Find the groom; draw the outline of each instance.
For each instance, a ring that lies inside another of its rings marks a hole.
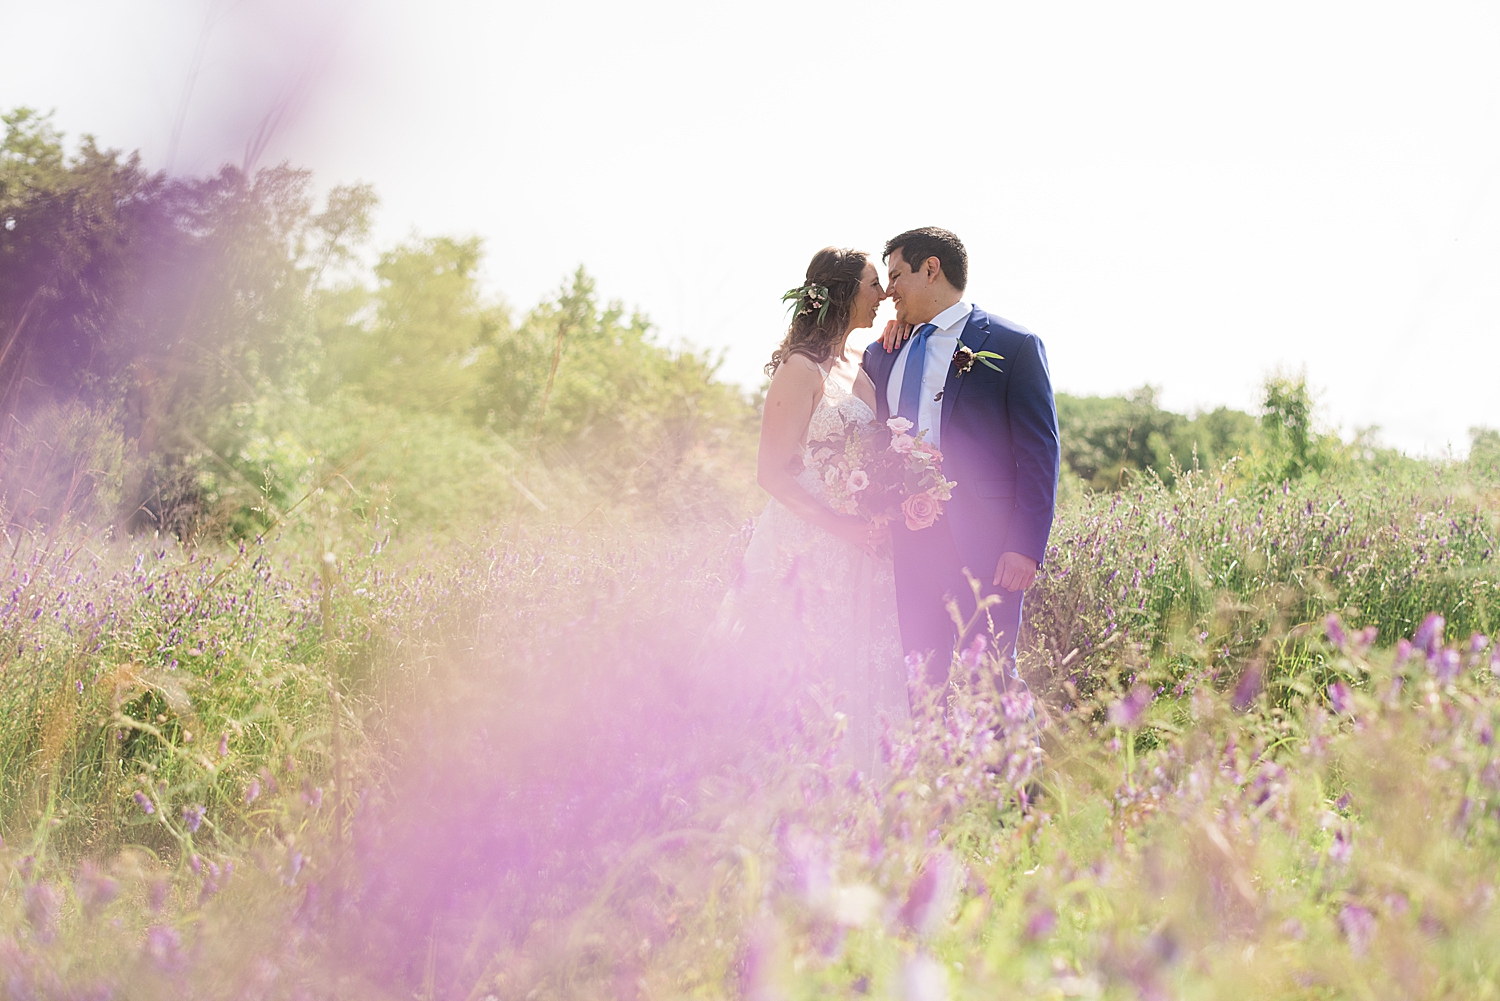
[[[990,609],[1001,654],[1014,658],[1024,590],[1032,584],[1044,555],[1053,515],[1060,460],[1058,429],[1045,349],[1035,334],[961,300],[967,279],[967,254],[957,235],[939,228],[929,227],[904,232],[886,243],[884,257],[897,318],[864,353],[863,366],[875,385],[878,418],[907,417],[941,453],[944,476],[957,484],[941,518],[926,530],[893,529],[899,624],[905,651],[927,657],[929,681],[945,683],[958,635],[945,603],[955,598],[966,621],[975,613],[975,601],[963,571],[967,568],[1000,603]]]

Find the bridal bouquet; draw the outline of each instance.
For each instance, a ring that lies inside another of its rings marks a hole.
[[[908,433],[914,425],[907,419],[896,417],[881,425],[847,425],[843,437],[809,442],[805,466],[814,469],[822,482],[827,503],[838,513],[858,516],[882,527],[900,517],[910,530],[929,528],[941,513],[955,483],[944,479],[941,467],[941,453],[924,441],[925,431],[913,436]]]

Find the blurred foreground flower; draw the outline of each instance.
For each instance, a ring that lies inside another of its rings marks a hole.
[[[1109,723],[1127,730],[1136,728],[1140,723],[1146,709],[1152,701],[1152,690],[1146,684],[1136,683],[1126,696],[1114,703],[1108,711]]]
[[[1413,645],[1418,649],[1422,650],[1429,659],[1435,657],[1441,650],[1443,646],[1443,635],[1445,624],[1444,617],[1436,613],[1430,613],[1424,620],[1413,637]]]
[[[1351,714],[1354,710],[1354,705],[1352,692],[1347,684],[1342,681],[1336,681],[1329,685],[1327,691],[1330,705],[1336,713],[1343,715]]]
[[[1351,952],[1356,956],[1366,955],[1377,930],[1376,918],[1371,911],[1359,904],[1346,904],[1339,912],[1339,926],[1350,946]]]
[[[949,994],[948,971],[934,958],[924,953],[917,953],[903,964],[900,976],[900,997],[905,1001],[947,1001]]]
[[[947,851],[937,851],[928,856],[920,873],[911,885],[908,896],[899,913],[900,921],[918,935],[925,936],[932,934],[946,917],[952,901],[956,866],[952,857]]]

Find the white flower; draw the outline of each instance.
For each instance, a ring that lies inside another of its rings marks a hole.
[[[877,914],[883,903],[882,895],[873,887],[867,884],[855,884],[836,887],[833,894],[833,916],[839,924],[851,927],[863,926]]]
[[[855,493],[865,490],[869,485],[869,478],[867,473],[861,469],[855,469],[850,473],[846,482],[846,487],[851,493]]]
[[[898,435],[903,435],[915,425],[909,420],[900,416],[891,418],[886,422],[889,429]]]
[[[900,996],[908,1001],[947,1001],[949,994],[947,970],[931,956],[918,953],[905,962],[900,975]]]

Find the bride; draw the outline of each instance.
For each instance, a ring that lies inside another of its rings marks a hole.
[[[733,602],[736,634],[752,627],[811,674],[819,692],[832,699],[831,709],[845,716],[842,753],[858,771],[875,776],[883,770],[878,746],[883,727],[903,725],[910,717],[905,667],[900,646],[893,567],[884,531],[857,517],[838,514],[825,503],[822,481],[804,464],[809,442],[842,437],[846,426],[875,422],[875,388],[846,342],[854,329],[871,327],[884,294],[878,270],[864,252],[828,247],[814,255],[802,286],[788,293],[795,312],[788,331],[765,369],[772,378],[766,394],[758,456],[758,482],[771,496],[745,553],[743,581]],[[767,621],[750,624],[757,610]]]

